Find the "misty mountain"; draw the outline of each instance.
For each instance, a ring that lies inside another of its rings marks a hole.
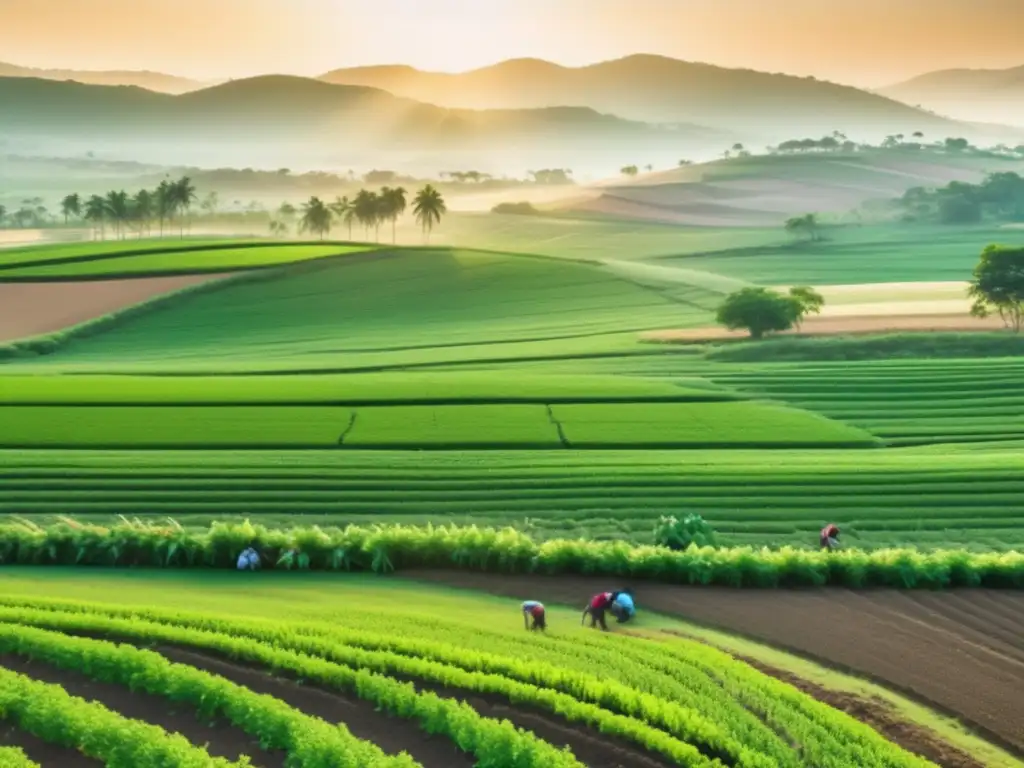
[[[878,94],[815,79],[727,68],[651,55],[637,55],[573,69],[537,59],[510,60],[488,67],[457,74],[425,72],[406,66],[359,67],[332,71],[319,78],[325,82],[381,88],[402,97],[413,98],[452,108],[515,109],[548,107],[557,105],[587,107],[629,119],[650,122],[691,122],[750,134],[755,131],[767,138],[818,135],[836,130],[880,134],[918,131],[955,131],[957,126],[951,121]]]
[[[918,104],[963,120],[1003,123],[1024,126],[1024,65],[1015,68],[1000,70],[972,69],[953,69],[932,72],[883,89],[880,93],[912,104]]]
[[[291,147],[309,151],[318,148],[394,151],[477,150],[512,152],[541,149],[606,151],[658,147],[680,152],[700,146],[723,147],[730,137],[721,132],[692,125],[652,125],[602,114],[590,108],[564,107],[533,109],[471,110],[448,109],[396,96],[377,88],[336,85],[301,77],[269,76],[234,81],[181,95],[167,95],[135,87],[113,87],[35,79],[0,78],[0,138],[76,140],[95,145],[153,145],[163,142],[177,149],[192,145],[223,150],[260,146],[279,153]]]
[[[59,81],[74,81],[87,84],[115,86],[135,86],[162,93],[179,94],[203,88],[205,84],[190,79],[157,72],[145,71],[89,71],[31,68],[0,62],[0,77],[25,78],[34,78]]]

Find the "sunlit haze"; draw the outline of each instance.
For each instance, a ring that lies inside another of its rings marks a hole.
[[[402,63],[438,71],[460,71],[515,57],[536,57],[574,66],[643,51],[723,65],[816,76],[863,86],[879,86],[933,69],[957,67],[1007,67],[1023,64],[1024,15],[1019,0],[863,0],[849,4],[811,0],[491,0],[197,0],[0,0],[0,60],[35,67],[91,69],[150,69],[202,79],[249,76],[271,72],[317,75],[337,67]]]

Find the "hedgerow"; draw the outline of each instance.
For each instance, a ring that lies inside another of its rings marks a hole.
[[[786,547],[777,549],[691,547],[683,552],[655,546],[633,546],[627,543],[578,540],[552,540],[540,543],[518,530],[447,526],[393,526],[271,529],[250,523],[213,525],[206,531],[189,531],[172,521],[161,524],[125,521],[110,528],[67,520],[45,528],[26,521],[0,523],[0,564],[234,568],[240,551],[253,545],[262,553],[267,568],[314,570],[392,572],[406,568],[446,568],[505,573],[588,574],[627,577],[673,583],[743,587],[780,587],[813,586],[931,588],[960,587],[1024,588],[1024,552],[976,553],[960,550],[918,551],[910,548],[828,553]]]

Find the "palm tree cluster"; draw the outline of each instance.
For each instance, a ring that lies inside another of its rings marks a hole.
[[[308,232],[322,239],[329,234],[333,225],[338,223],[348,228],[348,239],[352,239],[352,227],[357,224],[363,228],[369,241],[371,228],[378,242],[381,224],[391,223],[393,243],[397,241],[397,221],[408,208],[407,193],[403,187],[384,187],[378,192],[362,189],[353,197],[339,197],[332,203],[326,203],[318,197],[311,197],[302,207],[298,224],[300,232]],[[413,211],[427,238],[447,210],[442,194],[429,183],[418,192],[413,201]],[[287,224],[281,220],[271,221],[271,232],[276,235],[287,232]],[[289,206],[287,212],[283,206],[279,213],[283,218],[296,212]]]
[[[158,222],[160,238],[164,236],[165,228],[177,219],[180,236],[184,236],[185,229],[188,224],[192,206],[198,200],[195,186],[188,176],[175,181],[163,180],[154,190],[142,189],[132,195],[123,190],[110,191],[105,195],[94,195],[84,200],[77,194],[66,195],[61,204],[61,210],[66,222],[71,218],[83,218],[91,224],[94,238],[105,239],[108,226],[112,229],[114,239],[125,239],[129,231],[134,231],[139,238],[151,235],[154,222]]]

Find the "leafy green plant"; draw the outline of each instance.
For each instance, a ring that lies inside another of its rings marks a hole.
[[[661,516],[655,526],[654,535],[655,544],[676,551],[683,551],[691,546],[704,547],[712,547],[716,545],[714,531],[701,515],[691,513],[680,519],[674,516]]]

